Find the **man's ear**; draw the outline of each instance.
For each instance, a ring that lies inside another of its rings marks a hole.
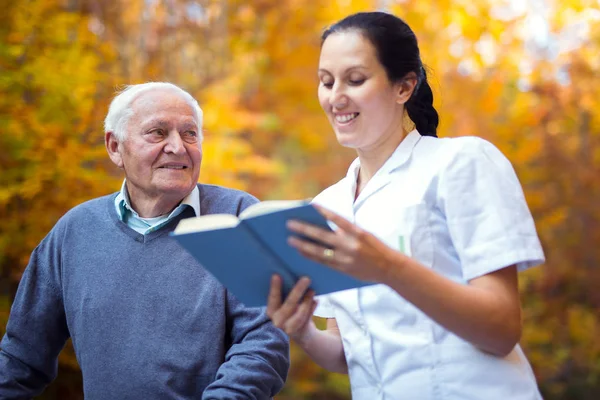
[[[417,84],[418,80],[416,73],[410,71],[403,79],[398,82],[397,87],[397,96],[396,103],[401,104],[405,104],[411,97]]]
[[[105,145],[110,158],[113,163],[119,168],[123,168],[123,162],[122,157],[120,152],[121,150],[119,143],[113,131],[105,132]]]

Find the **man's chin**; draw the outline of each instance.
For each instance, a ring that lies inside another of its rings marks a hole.
[[[187,182],[179,184],[173,183],[168,183],[157,185],[156,191],[158,192],[171,197],[179,197],[182,199],[188,195],[192,191],[196,184],[196,182],[191,183]]]

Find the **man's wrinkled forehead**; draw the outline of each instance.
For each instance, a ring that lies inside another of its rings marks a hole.
[[[172,118],[176,114],[179,124],[184,124],[197,129],[199,128],[198,117],[195,107],[189,103],[187,99],[182,94],[175,90],[161,88],[147,91],[139,94],[131,103],[131,108],[133,116],[138,122],[146,124],[159,123],[166,126],[173,123]]]

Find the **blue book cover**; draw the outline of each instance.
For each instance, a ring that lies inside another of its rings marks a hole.
[[[292,234],[286,227],[287,220],[298,219],[330,230],[327,220],[311,205],[305,202],[263,202],[250,207],[239,217],[231,215],[210,215],[182,220],[171,235],[237,298],[248,307],[266,306],[272,274],[278,274],[282,277],[284,297],[300,277],[307,276],[311,279],[311,287],[318,295],[365,286],[372,283],[361,281],[304,257],[294,248],[287,244],[287,238]]]

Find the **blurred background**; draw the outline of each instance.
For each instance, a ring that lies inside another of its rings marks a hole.
[[[600,117],[597,111],[600,106],[600,0],[431,0],[377,1],[324,0],[0,0],[0,335],[4,332],[12,299],[31,251],[65,212],[82,201],[119,190],[123,176],[109,161],[104,148],[102,122],[113,94],[122,84],[169,80],[189,90],[199,101],[207,116],[201,181],[244,189],[262,199],[293,199],[311,197],[343,176],[355,154],[339,146],[316,100],[317,68],[321,30],[334,21],[355,11],[385,9],[406,20],[417,34],[441,115],[440,136],[478,135],[493,142],[511,159],[521,180],[546,251],[547,263],[520,276],[525,328],[522,341],[546,400],[600,400]],[[293,346],[291,374],[285,389],[276,399],[350,399],[347,376],[325,373]],[[39,399],[82,399],[81,378],[70,344],[61,355],[59,377]]]

